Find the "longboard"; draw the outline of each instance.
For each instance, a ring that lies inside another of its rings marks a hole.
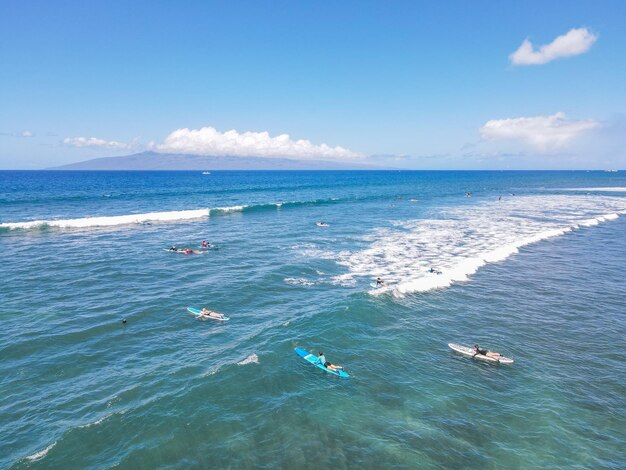
[[[515,361],[512,359],[502,356],[498,358],[489,357],[481,354],[476,354],[473,348],[452,343],[448,344],[448,345],[452,350],[465,356],[471,357],[480,360],[493,363],[507,364],[511,364]]]

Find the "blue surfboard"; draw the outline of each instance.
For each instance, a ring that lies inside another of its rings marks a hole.
[[[295,351],[297,354],[308,362],[323,370],[328,373],[344,378],[348,378],[349,374],[342,370],[334,371],[327,368],[319,362],[317,355],[312,354],[307,351],[300,348],[295,348]]]

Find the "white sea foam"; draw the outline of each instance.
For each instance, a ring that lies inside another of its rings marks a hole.
[[[290,247],[300,255],[306,257],[321,259],[328,259],[333,260],[337,258],[337,254],[329,250],[323,250],[319,248],[317,244],[311,243],[300,243]]]
[[[562,188],[559,190],[566,191],[577,191],[598,192],[602,191],[607,192],[626,192],[626,187],[586,187],[582,188]]]
[[[163,222],[184,220],[200,218],[209,216],[210,209],[198,209],[193,210],[158,212],[117,216],[90,217],[74,219],[56,220],[38,220],[26,222],[12,222],[0,224],[0,228],[17,229],[33,229],[46,227],[71,228],[109,227],[114,226],[134,224],[139,224],[147,222]]]
[[[348,273],[349,274],[345,274],[337,275],[332,277],[330,282],[332,285],[336,285],[344,287],[352,287],[356,286],[357,282],[354,278],[352,274]]]
[[[56,445],[56,441],[55,441],[44,449],[41,450],[33,454],[26,457],[26,460],[31,461],[35,461],[39,460],[47,455],[48,452]]]
[[[282,281],[290,285],[304,286],[306,287],[311,286],[315,284],[314,282],[305,278],[286,278]]]
[[[596,196],[550,196],[517,197],[473,206],[451,207],[435,214],[432,218],[409,221],[396,221],[388,228],[377,229],[368,238],[372,240],[367,248],[349,253],[345,252],[334,255],[337,262],[347,268],[348,272],[333,278],[334,283],[346,285],[361,278],[370,280],[380,276],[386,281],[387,287],[370,290],[371,295],[379,295],[391,291],[396,297],[413,292],[422,292],[447,287],[454,283],[466,281],[485,264],[499,262],[518,252],[520,248],[549,238],[558,237],[581,227],[589,227],[618,218],[626,208],[624,198]],[[428,272],[431,267],[437,269],[441,274]]]
[[[253,353],[241,361],[236,364],[240,365],[253,364],[257,364],[259,363],[259,359],[257,355],[258,354]]]

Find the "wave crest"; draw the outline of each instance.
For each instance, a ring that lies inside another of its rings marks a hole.
[[[210,213],[210,209],[199,209],[195,210],[176,211],[160,212],[155,212],[140,214],[133,214],[117,216],[112,216],[90,217],[74,219],[54,220],[39,220],[24,222],[12,222],[0,224],[0,228],[11,230],[45,229],[50,227],[59,228],[79,228],[108,227],[133,224],[142,224],[148,222],[163,222],[185,220],[207,217]]]
[[[250,205],[238,205],[177,211],[155,212],[114,216],[101,216],[70,219],[58,219],[0,223],[0,231],[23,230],[44,230],[52,228],[59,229],[79,229],[105,227],[110,227],[157,222],[172,222],[204,218],[212,215],[227,214],[235,212],[243,212],[301,206],[337,203],[337,198],[306,201],[298,201],[254,204]]]
[[[337,262],[349,269],[347,273],[333,278],[346,283],[350,280],[381,277],[386,280],[387,287],[383,289],[372,289],[369,294],[377,296],[390,292],[399,297],[409,293],[422,292],[448,287],[454,283],[466,281],[484,265],[502,261],[519,251],[524,246],[562,235],[582,227],[589,227],[618,218],[624,211],[624,201],[620,198],[577,196],[523,196],[495,203],[488,203],[467,207],[451,207],[435,214],[433,218],[396,222],[388,228],[377,229],[367,238],[372,241],[367,248],[349,253],[340,253],[336,255]],[[433,268],[441,273],[429,272]]]
[[[26,457],[25,460],[27,460],[30,462],[36,461],[41,459],[46,456],[49,451],[58,443],[56,441],[51,444],[45,448],[33,454]]]

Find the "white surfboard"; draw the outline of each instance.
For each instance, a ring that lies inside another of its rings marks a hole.
[[[466,346],[451,343],[447,345],[456,352],[465,356],[484,361],[494,363],[507,364],[511,364],[515,361],[512,359],[502,356],[498,358],[489,357],[481,354],[476,354],[473,348]]]

